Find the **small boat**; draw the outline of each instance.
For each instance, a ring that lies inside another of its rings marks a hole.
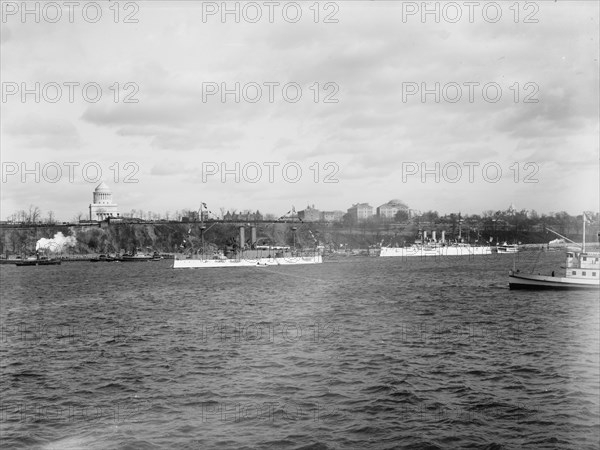
[[[496,247],[496,252],[499,254],[512,254],[517,253],[519,252],[519,248],[517,244],[507,244],[506,242]]]
[[[523,274],[518,271],[512,270],[509,273],[509,289],[534,289],[538,290],[545,289],[586,290],[590,289],[597,290],[600,288],[600,253],[582,252],[578,253],[574,252],[567,252],[567,263],[564,277],[558,277],[554,276],[554,270],[550,276],[546,275]]]
[[[136,262],[151,261],[153,257],[149,255],[143,255],[137,254],[133,255],[129,254],[125,254],[121,257],[121,261],[126,262]]]
[[[38,256],[25,259],[15,262],[15,265],[20,267],[25,266],[30,266],[51,265],[60,265],[62,261],[58,258],[49,258],[46,256],[39,256]]]
[[[155,253],[151,255],[145,254],[125,254],[121,256],[119,260],[125,262],[134,262],[155,261],[159,261],[163,259],[157,252],[153,252]]]
[[[102,254],[97,257],[91,258],[88,260],[91,262],[112,262],[119,261],[122,259],[120,258]]]
[[[565,272],[564,276],[556,277],[553,270],[550,276],[546,275],[523,274],[518,270],[514,270],[509,271],[509,289],[531,289],[540,290],[544,289],[561,290],[598,290],[600,287],[600,252],[585,252],[585,231],[586,215],[584,212],[583,223],[583,242],[580,249],[567,249]],[[576,244],[570,240],[548,228],[547,229],[556,234],[563,239],[567,240],[574,244]]]
[[[0,258],[0,264],[15,264],[22,261],[22,259],[12,258]]]

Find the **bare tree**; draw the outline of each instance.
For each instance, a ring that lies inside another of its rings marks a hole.
[[[39,207],[38,206],[30,205],[29,210],[27,216],[27,222],[31,223],[35,223],[39,221],[41,215],[41,211]]]

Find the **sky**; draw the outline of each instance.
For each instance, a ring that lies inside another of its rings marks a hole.
[[[21,2],[2,2],[1,57],[2,102],[0,108],[2,179],[0,215],[3,221],[14,212],[34,205],[64,221],[87,212],[94,188],[103,180],[109,185],[121,212],[197,210],[203,201],[211,211],[248,209],[280,215],[312,205],[321,210],[345,210],[362,201],[375,207],[397,198],[416,210],[471,214],[514,207],[546,213],[564,211],[574,215],[599,210],[599,5],[597,1],[556,1],[528,2],[402,2],[380,1],[297,2],[78,2],[76,6],[27,2],[28,13]]]

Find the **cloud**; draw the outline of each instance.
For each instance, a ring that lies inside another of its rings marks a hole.
[[[173,175],[177,176],[183,173],[193,173],[195,169],[191,168],[185,161],[164,160],[159,163],[153,166],[150,171],[150,175],[165,176],[169,176]]]
[[[303,21],[292,25],[277,16],[275,23],[221,23],[219,16],[203,23],[200,4],[141,2],[137,24],[114,23],[107,7],[105,20],[95,24],[83,22],[55,24],[13,21],[2,26],[3,80],[99,82],[105,95],[94,105],[79,98],[72,104],[2,103],[3,155],[31,160],[96,161],[105,169],[134,160],[140,168],[140,183],[124,186],[120,198],[132,208],[164,210],[196,203],[198,185],[211,204],[241,205],[250,198],[262,210],[284,210],[297,201],[328,202],[327,209],[345,209],[354,202],[401,197],[416,208],[448,210],[457,207],[472,211],[503,207],[515,194],[526,206],[543,211],[543,205],[564,204],[559,209],[581,210],[585,202],[577,192],[577,184],[564,181],[566,177],[582,180],[598,176],[598,3],[532,2],[527,11],[538,7],[537,23],[524,23],[525,5],[520,3],[520,20],[515,23],[511,6],[502,2],[503,16],[497,24],[484,21],[479,8],[472,24],[466,17],[458,23],[430,20],[423,24],[419,15],[403,20],[401,2],[340,2],[335,23],[314,22],[308,3],[303,9]],[[265,186],[233,183],[202,183],[197,171],[205,161],[232,163],[297,161],[308,172],[313,163],[335,162],[340,168],[338,185],[274,183]],[[404,183],[398,175],[403,163],[492,162],[500,163],[504,174],[499,184],[468,184]],[[208,82],[231,88],[236,84],[277,82],[273,103],[264,96],[256,104],[229,94],[203,97]],[[455,83],[463,87],[461,100],[453,103],[431,94],[406,96],[406,82],[430,89]],[[538,163],[540,181],[534,186],[511,185],[511,164]],[[28,204],[39,194],[9,184],[8,202]],[[282,98],[281,85],[291,82],[300,83],[303,97],[295,104]],[[487,83],[498,83],[503,94],[498,102],[485,101],[480,88]],[[325,103],[327,82],[335,83],[337,103]],[[472,102],[464,83],[479,83]],[[533,85],[538,103],[524,103]],[[72,200],[56,205],[71,216]],[[115,82],[121,87],[116,102],[114,96]],[[123,102],[129,93],[139,102]],[[81,200],[88,203],[87,190]],[[597,204],[597,192],[590,197]]]
[[[70,120],[58,117],[45,117],[38,114],[28,114],[20,118],[13,118],[3,129],[3,133],[7,136],[14,138],[20,147],[35,149],[50,149],[62,151],[77,148],[81,145],[81,138],[77,128]]]
[[[3,25],[0,29],[0,45],[4,45],[6,43],[10,41],[12,34],[9,26],[5,25]]]

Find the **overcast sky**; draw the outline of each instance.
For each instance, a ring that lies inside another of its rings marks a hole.
[[[102,16],[93,24],[98,11],[83,1],[71,11],[60,1],[57,8],[40,8],[39,24],[34,13],[22,17],[21,2],[3,2],[1,61],[3,98],[1,103],[2,219],[33,204],[65,221],[87,209],[100,176],[110,187],[122,213],[135,209],[158,212],[198,208],[202,201],[211,209],[257,209],[279,215],[310,204],[321,210],[343,210],[360,201],[376,206],[396,197],[415,209],[474,214],[490,209],[534,209],[540,212],[598,210],[599,198],[599,7],[597,1],[556,1],[487,3],[429,2],[440,13],[422,16],[421,2],[357,1],[302,3],[299,11],[292,3],[228,2],[229,9],[240,8],[239,23],[233,13],[222,17],[221,2],[140,2],[103,4]],[[35,82],[40,83],[39,103],[34,92],[23,96],[23,88],[35,91]],[[96,103],[94,83],[99,85],[102,96]],[[231,170],[223,181],[222,166]],[[232,90],[222,99],[222,87]],[[32,171],[24,180],[23,167]],[[236,82],[240,87],[236,103]]]

